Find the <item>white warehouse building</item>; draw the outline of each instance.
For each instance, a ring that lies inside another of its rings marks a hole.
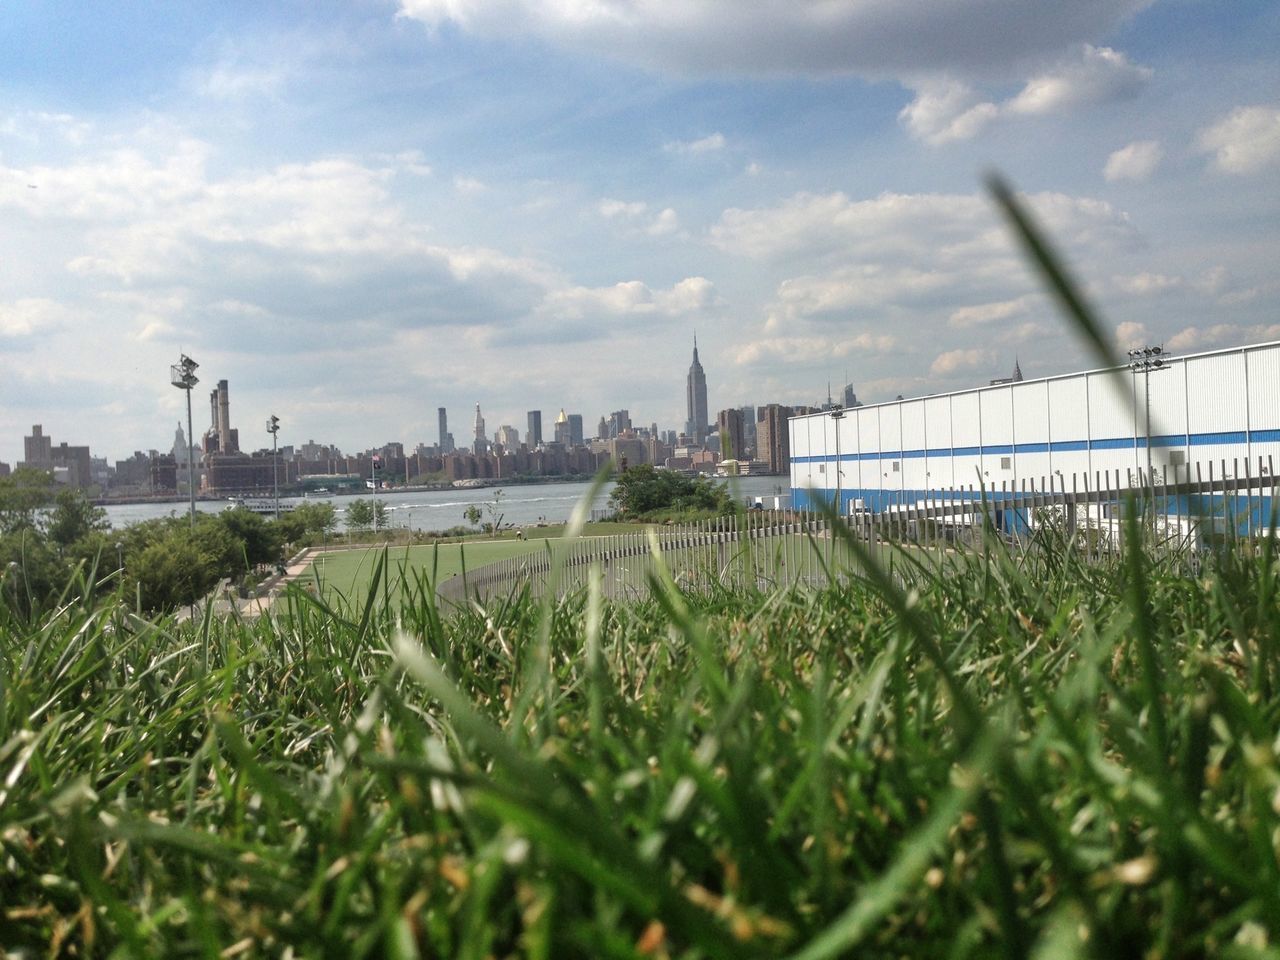
[[[1250,489],[1266,493],[1248,497],[1255,522],[1266,523],[1275,468],[1280,465],[1280,341],[1176,357],[1162,356],[1160,368],[1097,370],[795,417],[790,420],[792,507],[803,510],[838,501],[840,512],[883,512],[940,499],[966,499],[986,494],[995,501],[1020,491],[1092,491],[1206,481],[1213,477],[1250,477]],[[1185,511],[1187,503],[1169,497],[1168,512]]]

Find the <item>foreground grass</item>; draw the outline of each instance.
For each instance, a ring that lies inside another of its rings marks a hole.
[[[393,604],[375,586],[363,600],[334,607],[294,593],[282,614],[253,624],[145,622],[115,603],[74,605],[30,628],[0,612],[0,944],[21,955],[229,955],[635,957],[1275,956],[1280,929],[1280,791],[1276,566],[1270,556],[1225,555],[1194,580],[1137,553],[1114,567],[1085,567],[1059,548],[1016,563],[1003,554],[959,559],[940,577],[918,568],[906,594],[872,577],[822,592],[680,594],[660,583],[651,602],[613,607],[586,593],[544,608],[521,594],[444,617],[423,577],[405,574]]]

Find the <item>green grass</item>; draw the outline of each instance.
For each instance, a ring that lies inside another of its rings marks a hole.
[[[368,593],[374,572],[384,554],[392,576],[387,580],[388,590],[399,591],[402,572],[410,578],[416,572],[446,578],[462,572],[464,560],[468,569],[507,558],[544,550],[545,546],[538,540],[499,540],[416,546],[360,548],[318,554],[301,580],[306,584],[319,583],[328,600],[358,598]]]
[[[542,605],[519,593],[444,617],[421,575],[405,573],[391,602],[374,592],[332,606],[294,592],[276,618],[186,625],[140,620],[112,601],[73,604],[31,628],[0,611],[0,844],[0,942],[19,955],[280,955],[506,957],[1274,956],[1246,945],[1280,938],[1280,825],[1278,564],[1270,555],[1225,554],[1196,577],[1136,552],[1117,565],[1089,566],[1053,547],[1018,559],[997,550],[955,557],[943,577],[902,558],[903,590],[876,573],[821,591],[679,593],[659,580],[650,601],[612,606],[590,592]]]

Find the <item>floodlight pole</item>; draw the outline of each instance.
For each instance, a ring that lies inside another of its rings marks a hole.
[[[1129,368],[1135,373],[1140,370],[1144,375],[1144,399],[1145,409],[1144,430],[1146,442],[1147,482],[1151,497],[1152,523],[1154,527],[1155,482],[1151,449],[1151,406],[1149,376],[1151,372],[1169,369],[1166,361],[1164,347],[1159,345],[1138,348],[1128,351],[1130,359]]]
[[[839,431],[840,421],[846,415],[843,406],[836,405],[829,414],[835,423],[836,459],[835,465],[836,477],[836,487],[835,508],[838,515],[843,516],[844,512],[842,502],[842,475],[840,441],[840,435]]]
[[[186,394],[188,428],[186,440],[188,468],[188,481],[190,501],[190,524],[194,531],[196,521],[195,492],[195,479],[192,453],[193,443],[193,430],[191,392],[193,388],[199,381],[194,372],[199,365],[187,355],[181,354],[178,364],[171,366],[171,384],[176,388],[184,390]]]
[[[273,491],[274,519],[278,521],[279,515],[278,472],[277,437],[279,426],[279,418],[273,414],[266,422],[266,429],[272,435],[273,441]]]

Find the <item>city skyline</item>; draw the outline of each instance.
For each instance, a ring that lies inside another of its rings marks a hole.
[[[999,168],[1024,192],[1125,346],[1159,342],[1179,352],[1280,338],[1280,289],[1270,264],[1280,243],[1280,11],[1274,3],[1123,0],[1031,5],[1019,0],[758,3],[538,4],[530,0],[379,0],[289,5],[226,3],[106,7],[20,1],[7,5],[0,55],[0,461],[15,463],[30,425],[117,459],[139,446],[166,449],[185,403],[164,372],[183,351],[234,387],[245,449],[268,444],[261,419],[278,414],[284,431],[354,449],[386,436],[431,442],[440,405],[461,417],[479,399],[490,423],[524,426],[528,409],[581,411],[590,425],[613,409],[677,428],[686,418],[682,379],[693,329],[711,382],[708,412],[747,403],[810,404],[838,379],[868,403],[986,383],[1020,364],[1030,379],[1088,365],[1013,245],[980,184],[984,170]]]

